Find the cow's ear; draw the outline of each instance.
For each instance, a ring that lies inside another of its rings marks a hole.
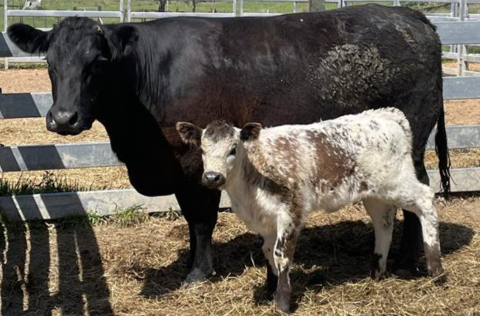
[[[133,26],[129,25],[119,25],[121,26],[116,26],[112,29],[108,30],[105,28],[101,28],[105,33],[111,52],[112,58],[115,59],[123,56],[127,56],[131,54],[138,40],[139,36],[138,32]]]
[[[202,129],[191,123],[185,122],[177,122],[176,127],[177,130],[183,142],[187,144],[191,144],[195,146],[199,147],[201,143]]]
[[[240,137],[242,141],[253,140],[257,139],[263,126],[259,123],[247,123],[242,129],[240,132]]]
[[[17,23],[8,27],[7,32],[8,36],[12,42],[18,46],[24,52],[32,54],[37,53],[43,53],[47,51],[49,46],[48,39],[48,33],[37,29],[25,24]]]

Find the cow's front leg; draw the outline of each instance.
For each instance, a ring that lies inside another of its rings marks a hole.
[[[186,279],[187,283],[204,280],[213,272],[212,255],[212,234],[217,221],[220,196],[220,191],[207,189],[197,185],[192,185],[181,191],[176,193],[176,197],[189,226],[190,238],[190,258],[189,265],[191,265],[191,270]]]
[[[290,313],[290,302],[292,289],[291,286],[289,276],[290,267],[293,262],[293,257],[298,236],[297,230],[291,225],[292,230],[286,230],[282,233],[278,234],[273,253],[273,258],[278,277],[278,282],[274,297],[276,306],[285,313]]]

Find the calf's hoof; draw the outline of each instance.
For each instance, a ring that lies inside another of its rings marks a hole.
[[[280,295],[277,293],[274,294],[274,299],[276,307],[283,312],[289,314],[290,312],[290,295]]]
[[[441,264],[432,269],[429,266],[428,271],[428,275],[434,278],[435,279],[434,282],[435,284],[440,285],[446,282],[448,277],[448,273],[446,273],[441,265]]]
[[[376,269],[377,270],[371,270],[370,275],[370,276],[374,281],[378,281],[387,276],[385,271],[381,271]]]

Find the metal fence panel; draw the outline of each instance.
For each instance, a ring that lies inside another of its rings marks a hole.
[[[57,219],[68,216],[84,215],[88,212],[92,212],[103,216],[108,215],[112,215],[118,210],[122,210],[134,206],[140,207],[145,211],[150,213],[155,212],[163,212],[171,210],[181,210],[174,195],[159,197],[147,197],[142,195],[131,189],[125,190],[113,190],[95,191],[55,193],[0,197],[0,208],[2,212],[8,219],[16,221],[23,220],[46,219]],[[220,203],[220,208],[225,208],[230,206],[230,201],[224,193]]]
[[[472,44],[476,44],[480,43],[480,21],[465,21],[461,22],[438,22],[434,23],[437,27],[437,31],[440,36],[443,45],[449,45],[460,44],[465,45]]]
[[[445,100],[468,99],[475,99],[480,98],[480,77],[448,77],[444,79],[443,95]]]
[[[115,166],[123,165],[118,160],[111,149],[110,143],[106,142],[97,143],[83,143],[63,144],[41,145],[0,147],[0,170],[1,172],[43,170],[81,168],[92,167]]]
[[[24,93],[4,94],[0,93],[0,118],[10,119],[17,118],[45,117],[53,102],[52,95],[50,92],[44,92],[40,93]]]
[[[110,215],[114,214],[116,210],[120,210],[135,206],[139,206],[147,212],[162,212],[180,209],[173,195],[161,197],[146,197],[131,189],[125,190],[116,190],[94,191],[59,193],[55,193],[0,197],[0,208],[5,216],[11,220],[56,219],[68,216],[80,215],[84,215],[88,212],[94,212],[100,215]],[[480,168],[464,168],[462,169],[452,169],[452,191],[457,192],[461,192],[480,191]],[[438,170],[428,170],[432,189],[440,191],[440,179]],[[220,207],[225,208],[230,207],[230,201],[227,195],[223,192]]]

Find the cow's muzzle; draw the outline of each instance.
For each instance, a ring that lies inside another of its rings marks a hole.
[[[86,123],[86,121],[81,119],[78,112],[68,111],[56,111],[51,109],[47,114],[46,119],[46,124],[47,130],[63,135],[75,135],[79,134],[83,131],[91,128],[92,122]]]

